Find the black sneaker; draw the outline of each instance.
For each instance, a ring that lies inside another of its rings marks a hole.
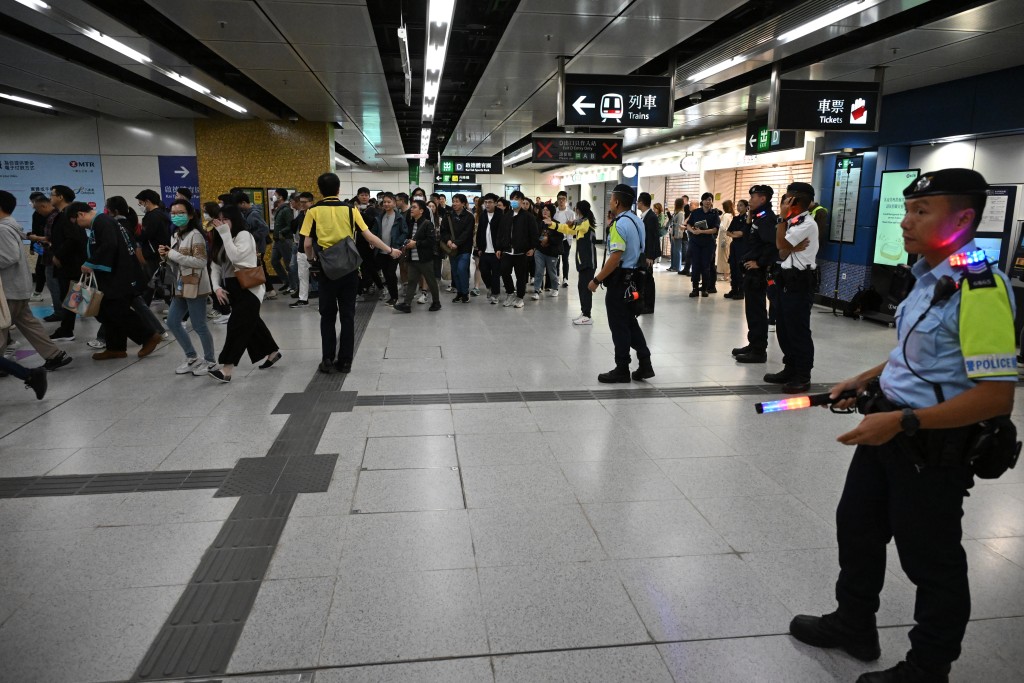
[[[783,386],[782,389],[784,393],[793,394],[800,394],[808,392],[810,388],[810,376],[793,375]]]
[[[642,381],[654,377],[655,373],[651,364],[649,360],[647,363],[641,362],[640,367],[630,375],[634,381]]]
[[[712,294],[716,294],[718,291],[716,287],[711,287],[707,289],[707,293]]]
[[[44,322],[59,322],[63,320],[63,315],[55,312],[43,318]]]
[[[404,303],[399,303],[395,304],[394,309],[396,312],[405,313],[411,313],[411,308],[408,304]]]
[[[352,361],[339,361],[334,365],[338,372],[346,374],[351,372],[352,365]]]
[[[930,672],[909,661],[901,661],[894,667],[883,671],[871,672],[863,674],[857,679],[857,683],[948,683],[949,679],[948,674]]]
[[[290,296],[291,296],[292,299],[297,299],[299,298],[299,294],[298,291],[294,291],[296,292],[292,292]]]
[[[440,302],[438,301],[434,301],[431,305],[428,310],[431,312],[435,312],[441,310],[442,306]]]
[[[42,400],[46,394],[47,388],[47,370],[41,367],[30,369],[29,375],[25,382],[26,387],[32,389],[35,393],[37,399]]]
[[[734,348],[731,352],[733,356],[736,356],[748,353],[752,351],[752,348],[749,344],[743,347]]]
[[[56,342],[72,342],[75,340],[75,336],[73,332],[66,332],[62,330],[58,329],[50,335],[50,340]]]
[[[307,307],[309,304],[307,300],[297,299],[294,303],[289,304],[289,308],[296,308]]]
[[[792,370],[786,368],[776,373],[769,373],[763,376],[763,382],[774,384],[785,384],[790,381],[794,374]]]
[[[709,296],[709,292],[705,290],[703,290],[700,292],[700,296],[705,298]]]
[[[227,383],[231,381],[231,375],[225,375],[220,368],[216,369],[211,370],[206,374],[210,377],[221,383]]]
[[[394,308],[393,307],[397,304],[397,299],[393,298],[390,299],[389,299],[385,302],[385,306]]]
[[[691,271],[689,269],[685,269],[682,271],[680,271],[680,274],[683,275],[689,276],[691,275]]]
[[[616,368],[608,372],[604,373],[598,375],[598,381],[602,383],[631,383],[631,378],[628,366],[616,366]]]
[[[56,357],[46,360],[43,366],[47,371],[52,371],[65,366],[72,362],[73,358],[63,351],[60,351]]]
[[[750,351],[751,352],[735,355],[734,360],[739,363],[754,364],[762,364],[767,362],[767,354]]]
[[[319,372],[326,374],[334,374],[336,370],[335,366],[331,361],[327,360],[323,360],[318,367]]]
[[[689,298],[696,298],[701,295],[700,294],[699,290],[694,289],[689,295]]]
[[[837,612],[820,616],[798,615],[790,622],[790,632],[793,637],[806,644],[816,647],[830,649],[841,649],[860,661],[873,661],[878,659],[881,654],[877,627],[872,623],[861,628],[855,628],[842,621]]]
[[[463,303],[463,299],[461,294],[457,294],[452,300],[452,303]]]

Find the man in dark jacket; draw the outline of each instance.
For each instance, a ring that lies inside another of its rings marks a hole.
[[[497,304],[500,296],[501,274],[501,268],[496,253],[496,246],[499,242],[500,223],[502,214],[496,207],[498,197],[492,193],[487,193],[483,199],[483,210],[480,215],[476,233],[475,245],[476,253],[479,259],[479,267],[482,279],[488,290],[488,301],[492,304]]]
[[[81,266],[85,259],[85,233],[79,226],[72,223],[64,212],[59,210],[51,205],[51,210],[45,220],[44,231],[49,235],[50,247],[50,256],[54,274],[58,282],[61,306],[53,312],[60,316],[60,325],[49,337],[54,341],[74,341],[76,313],[63,308],[63,302],[69,292],[72,281],[77,281],[81,273]],[[45,207],[43,199],[37,205]]]
[[[526,196],[520,191],[515,191],[510,196],[509,206],[510,210],[502,215],[499,232],[501,240],[496,252],[502,267],[502,277],[506,293],[506,298],[502,306],[507,307],[523,308],[527,279],[527,259],[532,258],[538,242],[539,232],[537,222],[532,212],[521,209],[520,203]],[[512,274],[514,270],[516,277],[515,287],[513,288]]]
[[[97,212],[86,203],[76,202],[69,207],[68,214],[87,234],[86,259],[81,268],[81,272],[95,275],[98,288],[103,294],[97,319],[105,326],[106,350],[93,354],[93,360],[125,358],[128,337],[141,346],[138,355],[141,359],[153,352],[162,339],[161,334],[154,332],[132,308],[131,303],[134,297],[140,270],[135,254],[134,240],[121,225],[111,217]]]
[[[645,230],[645,260],[647,267],[647,273],[643,292],[644,306],[642,313],[647,314],[653,314],[655,306],[655,281],[653,275],[653,264],[660,255],[660,241],[659,232],[660,228],[657,217],[651,209],[652,199],[650,193],[643,192],[638,195],[637,202],[637,208],[640,214]]]
[[[464,194],[458,193],[453,196],[452,210],[448,215],[447,221],[449,226],[449,247],[455,250],[451,257],[451,264],[452,276],[457,292],[452,303],[469,303],[470,263],[473,244],[474,219],[467,207],[467,199]]]
[[[768,272],[778,260],[779,251],[776,245],[776,229],[777,219],[771,207],[773,189],[766,185],[755,185],[749,191],[752,219],[750,231],[746,241],[743,259],[745,312],[748,329],[746,346],[733,349],[733,355],[739,363],[766,363],[769,327],[769,319],[766,304]]]
[[[144,213],[141,223],[141,231],[135,239],[142,253],[147,266],[147,271],[144,278],[147,282],[139,282],[139,289],[147,304],[152,302],[154,295],[154,289],[149,284],[148,280],[158,269],[160,264],[159,245],[169,246],[172,230],[169,217],[165,211],[160,195],[153,190],[147,189],[136,195],[140,208]]]
[[[692,256],[692,283],[693,289],[689,296],[693,298],[700,296],[706,297],[717,290],[712,275],[715,256],[717,249],[717,238],[721,222],[719,213],[713,209],[713,195],[706,191],[701,197],[701,206],[692,211],[686,223],[689,234],[689,252]]]
[[[381,203],[383,211],[376,214],[374,221],[370,226],[370,231],[392,249],[402,249],[406,241],[410,239],[409,228],[406,223],[403,214],[396,210],[394,193],[386,192],[383,196]],[[387,306],[393,306],[397,303],[398,293],[396,270],[397,262],[390,254],[377,249],[373,251],[377,268],[383,272],[384,282],[388,292]]]

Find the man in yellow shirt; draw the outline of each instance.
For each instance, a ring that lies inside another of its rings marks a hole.
[[[348,238],[355,239],[355,229],[362,231],[363,236],[372,246],[398,259],[402,251],[389,247],[369,230],[360,213],[339,198],[340,180],[335,173],[323,173],[317,180],[318,189],[324,198],[307,211],[299,233],[306,237],[304,248],[307,257],[311,263],[316,262],[320,253]],[[321,271],[318,276],[321,320],[322,358],[319,370],[327,375],[336,371],[350,373],[354,350],[354,319],[356,298],[359,285],[359,272],[357,268],[333,280]],[[336,327],[339,311],[341,320],[340,342]]]

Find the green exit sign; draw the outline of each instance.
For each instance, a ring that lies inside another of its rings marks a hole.
[[[769,150],[771,146],[771,131],[766,128],[762,128],[758,131],[757,148],[759,152],[761,152]]]
[[[442,173],[452,173],[454,170],[454,161],[442,161],[441,168]]]

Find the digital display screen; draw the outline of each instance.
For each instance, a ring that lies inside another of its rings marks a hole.
[[[1001,263],[1001,256],[1002,238],[998,237],[976,237],[974,240],[978,248],[984,251],[988,262],[998,265]]]
[[[883,173],[881,185],[873,263],[883,265],[896,266],[908,263],[909,256],[904,248],[901,224],[905,215],[905,208],[903,190],[918,177],[918,170],[887,171]]]

